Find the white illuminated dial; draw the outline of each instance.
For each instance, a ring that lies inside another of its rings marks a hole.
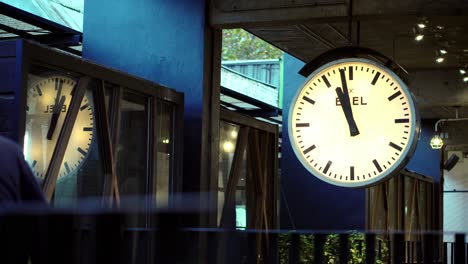
[[[61,129],[72,98],[72,92],[76,84],[75,80],[64,76],[57,75],[41,79],[28,85],[26,120],[26,126],[24,144],[24,154],[36,177],[43,179],[51,160],[52,154],[55,148],[59,134]],[[59,179],[77,170],[83,163],[87,156],[93,138],[94,126],[92,95],[87,90],[80,107],[78,113],[60,169],[58,179]]]
[[[372,185],[392,175],[394,171],[401,169],[406,163],[413,151],[419,135],[419,120],[414,103],[407,87],[399,77],[388,69],[370,60],[352,58],[339,60],[324,65],[311,74],[292,102],[289,114],[289,135],[294,151],[303,165],[314,175],[331,184],[348,187],[359,187]]]

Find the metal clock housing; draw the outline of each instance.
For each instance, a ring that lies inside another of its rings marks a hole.
[[[416,105],[406,84],[391,70],[374,61],[361,58],[347,58],[332,61],[323,65],[310,74],[291,102],[288,118],[288,129],[291,145],[296,155],[302,164],[310,173],[324,181],[334,185],[346,187],[363,187],[373,185],[393,175],[404,167],[413,153],[419,138],[420,120]]]

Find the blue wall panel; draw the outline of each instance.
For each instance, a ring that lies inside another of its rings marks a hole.
[[[290,143],[288,133],[287,116],[291,102],[297,90],[306,79],[297,73],[305,63],[285,53],[284,60],[284,80],[283,103],[284,109],[282,133],[283,137],[282,143],[281,178],[282,189],[281,208],[281,228],[288,229],[321,229],[342,230],[365,229],[365,189],[349,189],[341,187],[336,187],[325,183],[311,175],[302,165],[296,157]],[[439,181],[439,151],[430,149],[429,142],[433,134],[434,120],[423,120],[420,140],[413,157],[406,168],[417,173],[432,177]]]
[[[184,147],[190,153],[184,153],[184,171],[191,171],[194,178],[198,178],[200,169],[200,147],[187,147],[191,146],[201,146],[201,131],[203,80],[204,39],[205,15],[205,0],[178,0],[174,1],[154,0],[142,0],[94,1],[90,0],[85,2],[83,57],[91,60],[155,82],[172,88],[185,94],[185,128]],[[196,188],[197,182],[193,182],[191,187]]]
[[[430,147],[430,141],[432,137],[435,133],[434,131],[434,127],[436,120],[422,120],[421,129],[421,133],[420,138],[413,156],[406,167],[408,170],[427,176],[434,178],[436,182],[440,182],[440,166],[441,150],[435,150]]]

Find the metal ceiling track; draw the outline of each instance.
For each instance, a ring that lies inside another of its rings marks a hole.
[[[12,21],[19,21],[30,26],[30,29],[26,28],[20,28],[15,24],[8,24],[8,19],[0,19],[0,29],[11,34],[7,37],[0,37],[0,40],[4,39],[21,38],[32,40],[45,45],[61,49],[68,52],[81,56],[81,52],[77,50],[70,48],[72,46],[80,46],[82,42],[82,32],[77,31],[72,29],[17,8],[4,3],[0,3],[0,15],[2,15],[12,19]]]

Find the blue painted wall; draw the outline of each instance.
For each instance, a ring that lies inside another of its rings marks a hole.
[[[365,229],[365,189],[348,189],[327,184],[313,176],[305,169],[296,157],[290,144],[288,132],[288,113],[291,102],[297,90],[306,79],[297,73],[303,66],[303,62],[285,53],[284,60],[284,69],[283,112],[284,110],[282,135],[281,184],[282,191],[281,206],[281,229],[312,229],[345,230]],[[434,120],[423,120],[421,136],[414,155],[407,168],[418,173],[433,177],[438,181],[439,175],[439,151],[430,149],[429,142],[433,134]]]
[[[190,150],[190,153],[184,153],[184,172],[191,172],[191,177],[195,181],[184,180],[185,190],[195,190],[198,186],[197,180],[200,170],[200,149],[194,146],[201,146],[201,129],[203,82],[204,37],[205,17],[205,0],[177,0],[173,1],[157,0],[137,0],[100,1],[86,0],[85,5],[85,10],[83,36],[83,57],[91,60],[155,82],[170,87],[185,94],[185,133],[184,140],[185,150]]]

